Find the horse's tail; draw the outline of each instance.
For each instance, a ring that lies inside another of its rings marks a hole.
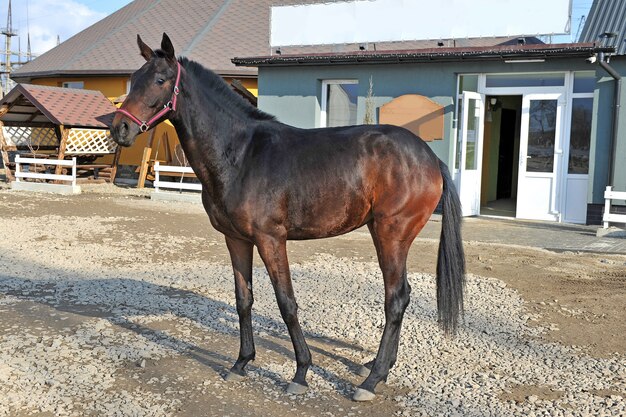
[[[463,311],[463,295],[465,283],[465,260],[461,232],[462,213],[459,197],[447,167],[443,162],[439,161],[441,173],[443,178],[443,191],[441,199],[442,213],[442,223],[438,255],[436,276],[437,290],[438,322],[446,334],[455,334],[460,315]]]

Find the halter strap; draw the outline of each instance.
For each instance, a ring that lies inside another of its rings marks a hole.
[[[150,129],[155,122],[170,111],[175,111],[177,103],[177,98],[180,92],[179,85],[181,73],[181,66],[179,62],[177,62],[177,75],[172,95],[171,100],[166,103],[161,110],[156,113],[153,117],[146,121],[142,121],[132,114],[126,110],[121,108],[120,108],[115,111],[121,113],[130,118],[134,122],[139,125],[141,133],[145,132]]]

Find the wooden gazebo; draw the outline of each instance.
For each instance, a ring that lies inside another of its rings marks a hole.
[[[59,159],[76,156],[79,162],[79,173],[84,177],[114,182],[115,174],[120,150],[110,136],[109,129],[116,107],[99,91],[44,86],[24,84],[19,84],[4,97],[0,104],[0,150],[5,168],[7,181],[13,181],[14,158],[15,154],[25,154],[39,157]],[[103,159],[107,162],[95,162]]]

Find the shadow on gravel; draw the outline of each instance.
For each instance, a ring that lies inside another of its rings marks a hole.
[[[176,318],[188,319],[205,329],[213,332],[238,336],[238,316],[235,308],[221,301],[200,295],[192,291],[165,286],[137,280],[122,278],[94,279],[90,276],[77,276],[71,280],[56,279],[36,280],[0,274],[0,294],[14,297],[22,301],[34,302],[55,310],[85,317],[106,319],[113,325],[132,332],[152,342],[173,350],[179,354],[190,358],[224,376],[236,359],[237,351],[226,353],[211,351],[183,340],[166,332],[132,320],[132,316],[155,316],[172,315]],[[355,372],[361,365],[319,346],[321,344],[332,347],[362,351],[362,348],[331,337],[306,334],[311,351],[341,363],[349,369]],[[255,331],[263,331],[272,337],[284,341],[288,347],[290,343],[284,323],[253,313],[253,327]],[[268,338],[255,336],[255,345],[286,357],[295,362],[292,350]],[[338,383],[348,385],[352,383],[325,369],[321,372],[314,366],[309,370],[334,385]],[[279,385],[286,385],[287,381],[279,374],[262,369],[263,375]],[[57,271],[46,267],[46,276],[67,276],[67,271]],[[252,362],[248,366],[249,371],[262,370]]]

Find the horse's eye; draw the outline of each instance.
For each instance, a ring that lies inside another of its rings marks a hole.
[[[163,85],[165,81],[165,80],[160,78],[158,79],[157,80],[157,84],[159,85]]]

